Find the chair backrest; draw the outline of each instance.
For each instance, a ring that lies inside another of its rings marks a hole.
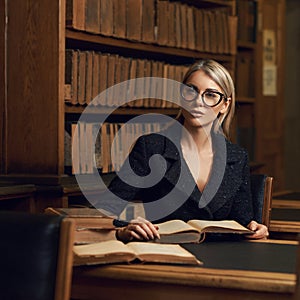
[[[264,174],[251,174],[250,177],[251,190],[253,202],[254,216],[254,220],[260,223],[264,224],[269,228],[271,209],[272,197],[273,181],[273,177],[270,177]]]
[[[72,252],[74,232],[74,225],[73,221],[59,216],[39,215],[17,212],[1,212],[0,214],[1,241],[0,254],[0,271],[1,275],[0,282],[1,299],[6,300],[11,299],[16,300],[20,299],[41,300],[66,300],[70,298],[70,294],[73,258]]]

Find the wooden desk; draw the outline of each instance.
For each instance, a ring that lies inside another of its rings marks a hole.
[[[286,191],[278,192],[273,194],[271,215],[269,227],[270,235],[271,238],[280,239],[284,239],[293,240],[298,239],[298,235],[300,232],[300,191],[294,191],[288,190]]]
[[[297,240],[300,233],[300,208],[294,207],[287,207],[276,207],[272,209],[271,219],[269,228],[270,234],[272,238],[286,239],[290,239]]]
[[[295,299],[296,277],[296,265],[294,272],[267,272],[255,270],[227,269],[208,267],[174,266],[175,265],[145,265],[136,264],[132,265],[120,265],[80,267],[74,267],[71,296],[72,299],[153,299],[170,299],[174,300],[191,299],[244,299],[254,300],[267,299]],[[292,252],[285,258],[288,262],[292,256],[296,256],[299,247],[296,242],[289,242],[285,241],[284,245],[290,245],[289,251]],[[256,258],[254,253],[241,253],[247,258],[249,254],[250,260]],[[219,246],[220,259],[222,255],[222,244],[214,246],[216,250]],[[242,242],[250,245],[251,248],[257,242]],[[279,241],[276,245],[280,245],[283,241]],[[272,244],[267,241],[264,244]]]
[[[284,191],[282,192],[274,193],[273,195],[272,204],[272,208],[299,208],[300,210],[300,192],[294,191]]]
[[[35,185],[27,184],[25,185],[12,185],[0,186],[0,206],[1,210],[17,210],[22,211],[35,212],[35,206],[34,195],[36,191]]]

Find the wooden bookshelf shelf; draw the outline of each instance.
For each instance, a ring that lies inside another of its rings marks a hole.
[[[239,103],[250,104],[254,104],[255,102],[255,98],[251,97],[247,97],[237,96],[237,102]]]
[[[205,0],[199,1],[189,0],[185,0],[185,3],[192,5],[194,5],[200,7],[211,7],[215,5],[215,6],[220,7],[230,7],[232,6],[232,2],[236,0]]]
[[[119,108],[115,109],[112,113],[112,115],[118,115],[122,116],[129,115],[131,116],[140,115],[147,113],[154,113],[167,115],[172,116],[176,116],[180,110],[176,108],[129,108],[123,107],[125,108]],[[66,104],[65,105],[65,112],[68,114],[79,114],[83,112],[85,108],[86,107],[80,106],[73,106]],[[106,114],[110,112],[111,112],[111,108],[103,107],[96,107],[92,109],[92,114]]]
[[[165,55],[169,56],[185,58],[201,58],[206,59],[212,57],[212,53],[200,52],[200,51],[185,49],[171,47],[158,45],[154,44],[148,44],[144,42],[136,42],[124,39],[123,39],[84,32],[79,31],[67,28],[66,31],[66,37],[67,41],[66,44],[75,40],[78,45],[78,42],[90,43],[91,45],[85,44],[85,47],[95,48],[95,45],[100,46],[105,46],[118,48],[119,52],[122,49],[126,51],[130,50],[131,52],[134,50],[148,55],[153,56],[153,54]],[[232,62],[232,55],[226,54],[222,54],[214,53],[213,56],[216,60],[223,62]]]
[[[256,43],[251,42],[247,41],[243,41],[239,40],[238,39],[237,44],[238,49],[247,49],[254,50],[256,47]]]

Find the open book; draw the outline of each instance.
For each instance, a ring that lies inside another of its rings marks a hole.
[[[195,256],[180,246],[172,244],[160,244],[144,242],[133,242],[125,244],[117,240],[112,240],[91,244],[74,246],[74,266],[81,265],[103,264],[116,263],[123,263],[142,262],[180,264],[187,264],[198,265],[203,264]]]
[[[180,220],[172,220],[157,224],[159,233],[161,238],[155,242],[162,243],[197,243],[202,242],[205,238],[205,233],[225,233],[248,234],[253,234],[254,232],[248,229],[237,222],[233,220],[209,221],[211,220],[191,220],[187,222]]]

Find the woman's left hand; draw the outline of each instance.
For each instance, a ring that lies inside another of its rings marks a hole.
[[[248,225],[248,226],[246,227],[255,232],[255,233],[245,236],[250,239],[266,239],[269,235],[268,229],[265,225],[258,223],[255,221],[251,221]]]

